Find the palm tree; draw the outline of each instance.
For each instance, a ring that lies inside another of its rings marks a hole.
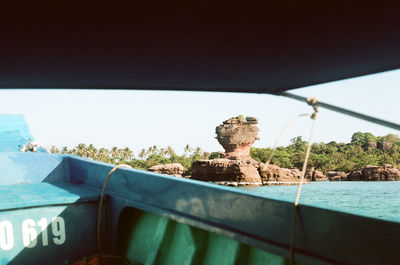
[[[202,151],[200,147],[196,147],[193,152],[192,155],[192,159],[193,161],[201,157],[202,155]]]
[[[53,145],[52,145],[50,149],[50,152],[53,153],[60,153],[59,149],[57,147]]]
[[[87,146],[86,151],[86,155],[87,157],[92,159],[96,159],[97,154],[97,150],[94,146],[93,144],[89,144],[89,146]]]
[[[122,156],[124,161],[131,161],[133,157],[133,152],[127,147],[123,149],[122,152]]]
[[[83,143],[81,143],[76,146],[75,154],[82,157],[85,157],[85,153],[86,145]]]
[[[192,150],[190,146],[189,145],[188,143],[184,148],[184,152],[185,154],[183,155],[187,156]]]
[[[161,153],[159,154],[163,156],[167,155],[167,149],[163,148],[161,148],[159,153]]]
[[[166,154],[170,157],[171,157],[176,154],[175,153],[175,152],[171,146],[168,146],[166,150]]]
[[[154,154],[157,154],[159,151],[157,146],[155,145],[151,147],[149,147],[148,151],[148,155],[150,156]]]
[[[144,149],[142,149],[139,154],[139,156],[138,154],[139,158],[144,159],[148,154],[148,152]]]
[[[108,150],[104,148],[100,148],[97,154],[97,156],[96,160],[97,160],[105,162],[110,162],[110,157],[109,152]]]
[[[67,146],[63,146],[61,150],[61,153],[66,154],[70,152],[71,151],[69,151]]]
[[[111,149],[111,157],[112,163],[117,162],[119,162],[120,158],[120,149],[119,149],[115,146],[114,145]]]

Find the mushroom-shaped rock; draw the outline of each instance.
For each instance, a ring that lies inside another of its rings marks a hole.
[[[259,119],[252,117],[243,118],[239,117],[234,117],[227,120],[217,127],[216,126],[217,141],[222,145],[226,152],[221,156],[224,158],[235,160],[245,159],[252,160],[249,154],[250,148],[258,138],[258,132],[259,130],[257,126],[258,120]]]

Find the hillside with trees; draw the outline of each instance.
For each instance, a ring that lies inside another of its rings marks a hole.
[[[333,141],[328,143],[314,143],[312,146],[309,163],[309,167],[313,167],[325,173],[329,171],[341,171],[348,172],[362,168],[368,165],[377,165],[390,164],[396,167],[400,166],[400,138],[392,133],[385,136],[375,136],[370,133],[357,132],[353,134],[350,143],[338,143]],[[183,165],[185,170],[184,175],[190,175],[191,165],[195,160],[202,159],[211,159],[219,157],[219,152],[208,153],[203,151],[200,147],[192,148],[187,144],[182,155],[178,155],[171,147],[161,148],[154,146],[141,150],[136,158],[133,153],[128,147],[122,148],[112,147],[111,149],[101,148],[97,148],[91,144],[87,145],[82,143],[71,149],[64,147],[59,149],[53,146],[50,152],[55,153],[73,154],[78,156],[108,163],[119,164],[121,163],[128,164],[135,168],[146,169],[154,165],[172,163],[179,163]],[[300,136],[292,139],[290,145],[277,147],[277,149],[271,163],[286,168],[301,168],[304,160],[307,143]],[[266,162],[273,148],[256,148],[252,147],[250,151],[251,158],[261,162]]]
[[[377,165],[390,164],[396,167],[400,165],[400,140],[396,135],[392,134],[380,137],[375,136],[370,133],[357,132],[353,134],[350,143],[337,143],[333,141],[328,143],[315,143],[312,145],[310,157],[308,165],[325,173],[329,171],[341,171],[348,172],[360,169],[368,165]],[[307,142],[300,137],[296,137],[291,140],[291,144],[285,147],[278,147],[272,160],[271,163],[286,168],[301,168],[304,160],[305,153],[307,146]],[[252,148],[250,154],[254,159],[262,162],[266,162],[272,150],[271,148]]]

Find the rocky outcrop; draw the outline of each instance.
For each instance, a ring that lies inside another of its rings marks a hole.
[[[184,173],[184,168],[181,164],[177,163],[174,163],[170,164],[156,165],[149,168],[148,167],[148,171],[154,172],[162,174],[169,175],[177,177],[182,177],[183,171]]]
[[[291,168],[293,169],[289,169],[294,176],[294,178],[300,180],[301,176],[301,172],[300,170],[296,168]]]
[[[388,151],[392,148],[393,144],[394,143],[388,142],[378,142],[377,147],[379,149],[383,151]]]
[[[259,171],[259,163],[250,157],[250,148],[258,137],[258,129],[257,125],[258,121],[256,118],[250,117],[245,118],[240,116],[231,118],[225,121],[220,125],[216,127],[217,140],[226,151],[220,155],[220,158],[208,160],[197,160],[192,165],[192,179],[207,181],[229,183],[236,183],[258,185],[262,185],[262,180]]]
[[[362,174],[362,180],[367,181],[391,181],[400,180],[400,170],[396,168],[395,168],[389,164],[385,164],[384,166],[373,166],[369,165],[364,168],[361,170]]]
[[[254,185],[261,185],[262,181],[260,175],[258,171],[258,164],[253,160],[233,160],[221,158],[220,159],[206,160],[199,160],[195,161],[192,165],[192,179],[195,179],[204,181],[221,182],[221,181],[228,182],[237,182],[254,183]]]
[[[347,179],[347,174],[345,172],[337,171],[329,171],[326,173],[326,177],[330,180],[328,181],[343,181]]]
[[[377,166],[369,165],[364,168],[361,170],[351,172],[347,175],[347,179],[345,180],[352,181],[396,181],[400,180],[400,170],[396,168],[389,164],[385,164],[384,166]]]
[[[301,173],[298,169],[287,169],[274,165],[269,165],[256,161],[250,157],[250,149],[254,142],[259,139],[258,136],[257,119],[252,117],[243,118],[241,117],[234,117],[225,121],[216,128],[217,139],[226,151],[219,158],[208,160],[198,160],[192,163],[192,179],[213,182],[220,184],[236,186],[243,185],[265,185],[288,184],[294,184],[299,182]],[[307,173],[306,178],[317,181],[328,180],[320,171],[312,169]]]
[[[279,166],[273,165],[267,165],[263,163],[259,163],[258,168],[259,173],[261,178],[264,183],[267,182],[298,182],[300,178],[300,175],[295,174],[292,170],[284,168],[280,168]]]
[[[258,138],[258,132],[259,130],[257,126],[258,120],[257,118],[251,117],[242,118],[238,117],[234,117],[225,121],[220,126],[216,127],[217,141],[222,145],[226,152],[220,157],[235,160],[252,160],[249,154],[250,148]]]
[[[221,183],[222,181],[226,185],[233,185],[233,183],[239,183],[234,185],[235,186],[243,184],[246,185],[259,185],[282,184],[288,183],[289,184],[297,183],[300,177],[289,169],[281,168],[275,165],[269,165],[253,160],[241,160],[219,159],[214,159],[212,160],[197,160],[192,165],[192,179]]]
[[[245,118],[240,116],[231,118],[225,121],[220,125],[216,127],[217,141],[225,148],[225,153],[221,154],[221,158],[209,160],[197,160],[192,165],[192,179],[215,182],[226,185],[260,185],[268,183],[297,182],[298,178],[290,169],[284,169],[274,165],[268,165],[256,161],[250,157],[250,148],[258,138],[258,133],[259,129],[257,127],[258,119],[253,117],[247,117]]]
[[[378,148],[377,147],[377,143],[373,141],[368,141],[370,142],[365,143],[363,146],[364,151],[368,151],[374,149]]]
[[[307,170],[305,174],[305,179],[311,181],[327,181],[328,179],[321,171],[314,169],[316,168],[312,168],[308,170]]]
[[[363,180],[362,173],[361,171],[357,170],[358,171],[353,171],[348,174],[346,180],[351,181],[359,181]]]

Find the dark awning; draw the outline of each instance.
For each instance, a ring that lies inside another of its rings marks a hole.
[[[54,1],[54,6],[39,6],[36,1],[33,8],[18,1],[19,8],[12,11],[2,9],[0,51],[0,88],[84,88],[163,89],[279,93],[290,89],[399,68],[400,64],[400,5],[398,1],[236,1],[221,1],[159,2],[152,1],[148,6],[138,5],[138,1],[128,1],[124,2],[110,1],[106,4],[98,2],[89,3],[84,1],[75,5],[65,2]]]

